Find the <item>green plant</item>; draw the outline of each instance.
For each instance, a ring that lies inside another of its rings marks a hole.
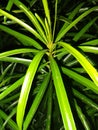
[[[37,13],[32,13],[21,1],[17,0],[9,0],[7,7],[7,10],[11,10],[13,4],[17,6],[20,10],[22,12],[28,17],[30,21],[30,25],[26,23],[25,18],[24,21],[5,11],[0,8],[0,12],[4,17],[4,23],[8,24],[9,19],[15,23],[13,24],[18,24],[26,30],[24,31],[30,33],[28,36],[20,32],[14,30],[0,23],[0,29],[5,32],[17,38],[20,43],[26,48],[15,49],[0,53],[0,60],[6,62],[6,63],[11,62],[11,64],[5,67],[2,62],[2,74],[0,78],[1,84],[2,89],[0,94],[1,106],[0,115],[2,129],[8,124],[12,129],[17,130],[26,130],[30,127],[30,122],[39,117],[35,117],[40,115],[36,114],[43,109],[43,113],[45,110],[47,114],[44,113],[43,119],[46,120],[44,128],[48,130],[51,129],[52,119],[55,123],[54,119],[56,118],[63,119],[60,123],[60,127],[64,126],[64,129],[69,130],[75,130],[79,127],[76,121],[75,114],[76,110],[79,117],[83,125],[86,130],[90,130],[90,125],[86,120],[84,115],[78,103],[81,99],[85,104],[85,109],[87,110],[87,114],[91,117],[92,111],[91,114],[89,110],[92,106],[94,114],[98,109],[98,105],[94,102],[90,96],[91,94],[94,95],[98,94],[98,73],[96,69],[97,65],[93,65],[92,59],[88,58],[85,52],[93,53],[97,54],[98,46],[97,48],[94,44],[98,42],[98,38],[93,40],[85,41],[85,36],[93,38],[91,37],[93,36],[86,33],[89,28],[96,23],[98,17],[95,15],[94,19],[92,20],[88,18],[86,21],[86,25],[82,26],[83,22],[82,20],[87,16],[98,9],[98,6],[93,7],[85,11],[81,14],[79,14],[79,10],[82,8],[85,3],[81,3],[77,5],[75,9],[70,12],[66,18],[62,16],[58,17],[58,4],[60,1],[56,0],[54,10],[55,10],[54,21],[52,19],[49,9],[47,0],[42,0],[43,8],[45,16],[46,17],[42,19]],[[13,102],[13,106],[9,106],[15,111],[13,113],[9,107],[10,113],[8,117],[5,113],[4,110],[6,103],[12,104],[10,103]],[[22,73],[18,74],[16,70],[18,64],[23,67],[21,64],[28,66],[28,68],[25,67]],[[82,38],[84,39],[81,43],[74,46],[73,41],[76,43]],[[77,30],[79,22],[81,22],[80,31],[77,32]],[[67,82],[68,77],[72,78],[71,83]],[[64,21],[64,22],[61,28],[59,22]],[[13,115],[16,115],[16,123],[13,117]],[[18,57],[12,56],[18,54]],[[59,30],[56,34],[56,29]],[[55,113],[53,118],[52,113]],[[11,69],[12,68],[12,72],[9,72]],[[59,110],[57,110],[59,104]],[[3,119],[6,121],[3,123]],[[31,124],[32,129],[34,129],[32,125]],[[58,29],[55,27],[59,26]],[[80,114],[83,115],[81,118]],[[37,2],[36,0],[33,4]],[[75,31],[72,30],[73,27]]]

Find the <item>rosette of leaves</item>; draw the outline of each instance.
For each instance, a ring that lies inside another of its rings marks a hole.
[[[95,118],[91,116],[95,113],[95,117],[98,109],[98,106],[96,102],[97,98],[98,90],[98,77],[97,66],[96,62],[87,54],[90,53],[94,55],[98,53],[98,47],[96,46],[98,43],[98,39],[93,34],[92,30],[95,29],[95,33],[97,33],[97,28],[96,22],[98,18],[96,14],[97,13],[98,5],[91,8],[84,8],[85,3],[79,3],[75,8],[71,10],[64,16],[58,16],[58,6],[60,6],[60,1],[56,0],[54,2],[54,13],[49,10],[48,0],[44,0],[40,1],[40,4],[43,4],[43,8],[40,9],[45,12],[40,16],[37,12],[35,13],[28,8],[25,4],[18,0],[9,0],[6,9],[7,11],[0,9],[0,17],[4,16],[4,21],[0,25],[0,30],[1,30],[15,37],[18,41],[23,47],[21,48],[0,52],[1,69],[0,84],[1,89],[0,98],[1,107],[0,112],[0,124],[3,130],[4,129],[8,128],[16,130],[39,129],[44,129],[48,130],[53,129],[61,129],[72,130],[81,129],[80,127],[82,125],[82,129],[89,130],[92,128],[90,127],[96,128],[96,123],[94,123]],[[13,5],[18,7],[19,11],[27,16],[26,20],[21,18],[17,18],[10,10],[12,9]],[[14,25],[18,24],[24,33],[22,33],[9,27],[9,23]],[[36,0],[30,3],[31,6],[38,1]],[[93,12],[94,16],[92,20],[90,16]],[[90,124],[88,116],[92,122],[92,127]],[[84,109],[82,109],[82,105],[84,105]],[[20,67],[21,71],[17,69]],[[7,115],[8,111],[10,114]],[[65,6],[68,2],[64,4]],[[6,47],[6,42],[4,46]]]

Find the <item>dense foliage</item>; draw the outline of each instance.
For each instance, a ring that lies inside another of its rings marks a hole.
[[[98,71],[97,73],[98,65],[97,59],[98,53],[98,15],[98,4],[97,0],[78,1],[74,0],[49,0],[7,0],[5,1],[1,0],[0,7],[0,130],[64,130],[62,129],[69,130],[97,130],[98,128]]]

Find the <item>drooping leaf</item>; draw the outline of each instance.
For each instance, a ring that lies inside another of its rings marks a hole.
[[[4,58],[0,58],[0,61],[10,62],[23,64],[29,66],[29,64],[30,64],[32,60],[23,58],[13,57],[2,57]]]
[[[18,104],[17,109],[17,115],[16,116],[17,122],[19,129],[20,130],[22,130],[23,119],[24,117],[26,106],[29,94],[31,87],[35,74],[37,71],[38,66],[45,52],[46,51],[42,51],[40,52],[37,54],[36,54],[31,63],[32,64],[30,64],[25,76],[21,91]]]
[[[97,71],[91,64],[80,52],[70,45],[64,42],[59,42],[58,44],[64,47],[65,49],[66,50],[70,53],[76,58],[86,71],[89,75],[96,85],[97,87],[98,85],[98,72]]]
[[[16,49],[4,52],[0,53],[0,58],[3,58],[9,56],[23,53],[33,52],[37,52],[39,51],[35,49],[23,48],[21,49]]]
[[[69,103],[65,88],[63,81],[61,76],[60,71],[56,62],[51,56],[50,59],[50,64],[52,72],[52,76],[55,88],[58,101],[60,109],[61,115],[63,120],[64,128],[67,130],[76,130],[76,128],[72,113]]]
[[[28,127],[31,121],[35,114],[42,99],[44,95],[46,89],[48,85],[50,77],[50,73],[46,75],[46,77],[40,86],[40,88],[31,106],[29,112],[28,112],[25,120],[23,126],[23,130],[27,130]]]
[[[63,67],[62,66],[62,70],[64,74],[65,74],[74,80],[81,84],[89,89],[90,89],[97,94],[98,94],[98,87],[89,79],[85,77],[84,77],[81,75],[67,68]]]
[[[19,41],[23,43],[23,45],[28,46],[33,46],[38,49],[42,49],[41,45],[33,39],[25,35],[14,30],[3,25],[0,25],[0,29],[6,32],[7,33],[8,33],[13,36],[17,38]]]

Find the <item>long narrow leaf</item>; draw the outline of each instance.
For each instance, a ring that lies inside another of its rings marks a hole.
[[[2,74],[1,76],[0,74],[0,83],[2,81],[4,77],[11,68],[13,64],[12,62],[11,64],[6,67]]]
[[[72,90],[75,96],[76,97],[80,99],[80,100],[86,104],[87,104],[98,111],[98,105],[92,100],[86,96],[75,89],[73,88]]]
[[[3,87],[6,83],[8,83],[12,78],[11,76],[8,77],[6,79],[3,79],[3,81],[0,83],[0,87],[1,89],[0,90],[2,91]],[[2,87],[2,88],[1,87]]]
[[[35,49],[31,49],[25,48],[23,49],[17,49],[13,50],[0,53],[0,58],[3,58],[9,56],[23,53],[33,52],[37,52],[39,51]]]
[[[37,95],[36,96],[29,111],[24,122],[23,126],[23,130],[27,130],[28,127],[31,121],[35,114],[40,103],[42,99],[44,94],[49,82],[50,76],[50,74],[48,74],[41,85]]]
[[[83,114],[81,109],[78,105],[75,99],[75,106],[79,117],[85,129],[86,130],[91,130],[90,127],[90,126],[85,115]]]
[[[66,50],[74,56],[80,63],[89,75],[96,85],[97,87],[98,85],[98,72],[97,71],[90,63],[80,52],[70,45],[64,42],[59,42],[59,45],[63,46],[65,49]]]
[[[50,82],[48,91],[48,95],[47,106],[47,115],[46,126],[46,130],[50,130],[51,129],[51,125],[52,121],[51,123],[52,119],[52,84],[53,86],[52,82]]]
[[[18,94],[12,95],[12,96],[7,98],[0,101],[0,104],[4,103],[3,104],[10,102],[11,101],[12,101],[16,100],[19,96],[19,92]]]
[[[75,124],[71,110],[68,99],[66,92],[65,87],[63,83],[59,69],[55,60],[51,57],[50,58],[50,65],[51,67],[53,80],[55,88],[58,101],[62,117],[63,121],[64,127],[66,130],[76,130],[76,128]]]
[[[17,122],[19,129],[20,130],[22,130],[23,119],[24,117],[26,106],[30,90],[33,80],[39,64],[41,60],[43,55],[44,55],[45,51],[43,51],[39,52],[38,54],[36,54],[31,63],[29,66],[28,70],[27,70],[26,74],[22,87],[20,96],[17,108],[17,114],[16,119],[17,117]]]
[[[74,80],[81,84],[89,89],[90,89],[94,92],[98,94],[98,88],[92,81],[87,78],[86,78],[79,74],[71,70],[64,67],[62,67],[62,70],[64,74],[65,74]]]
[[[68,19],[64,17],[60,17],[61,20],[64,21],[64,25],[63,26],[58,33],[55,41],[56,43],[57,39],[67,27],[71,24],[71,20]],[[58,41],[59,41],[59,40],[58,39]]]
[[[15,63],[19,63],[29,66],[29,64],[30,64],[32,60],[23,58],[13,57],[2,57],[4,58],[0,58],[0,61],[11,62]]]
[[[42,0],[42,1],[44,8],[45,14],[48,21],[49,27],[50,29],[51,25],[50,14],[48,6],[48,4],[47,0]]]
[[[84,2],[82,2],[77,6],[76,7],[69,15],[68,19],[73,20],[74,17],[76,16],[80,9],[84,4]]]
[[[73,40],[76,42],[80,39],[83,34],[91,27],[98,18],[98,17],[96,18],[95,18],[92,20],[87,24],[74,36]]]
[[[13,5],[13,1],[11,0],[9,0],[7,5],[5,9],[8,11],[10,11]],[[7,17],[4,16],[4,23],[6,24]]]
[[[54,19],[53,32],[53,40],[54,42],[54,38],[56,26],[57,16],[57,10],[58,0],[56,0],[55,3],[55,15]]]
[[[44,7],[45,15],[45,24],[47,32],[47,35],[48,43],[51,44],[52,38],[51,24],[50,13],[48,6],[48,4],[47,0],[42,0],[42,2]]]
[[[37,0],[31,0],[29,4],[30,4],[30,8],[31,7],[35,4]],[[29,0],[27,0],[27,1],[28,1]]]
[[[47,19],[45,17],[45,27],[47,31],[46,33],[49,45],[51,42],[51,34],[50,30]]]
[[[35,13],[35,15],[38,20],[42,26],[45,32],[45,33],[47,37],[47,29],[46,29],[44,21],[43,21],[37,13]]]
[[[73,19],[76,15],[81,7],[82,7],[84,3],[80,3],[69,15],[68,20],[67,18],[63,18],[64,23],[65,22],[61,29],[60,30],[57,36],[57,38],[60,34],[61,36],[61,34],[69,25],[69,23],[70,25]]]
[[[86,46],[79,46],[79,48],[81,48],[84,52],[95,53],[93,54],[98,54],[98,47]]]
[[[15,37],[26,46],[33,46],[38,49],[42,49],[41,45],[33,39],[23,34],[18,32],[3,25],[0,25],[0,29],[6,32]]]
[[[30,32],[36,37],[44,43],[46,42],[42,39],[42,38],[37,32],[37,31],[33,29],[33,28],[21,20],[10,14],[1,9],[0,10],[1,15],[2,14],[8,18],[14,21],[23,27]]]
[[[89,14],[97,9],[98,9],[98,6],[96,6],[88,10],[82,14],[77,18],[68,26],[65,28],[67,29],[65,29],[60,33],[58,34],[60,35],[57,35],[55,42],[59,41],[68,31],[80,21]]]
[[[9,0],[7,6],[6,5],[6,10],[10,11],[13,5],[13,1],[11,0]]]
[[[6,119],[4,123],[3,124],[2,128],[0,129],[4,130],[3,129],[7,124],[10,119],[15,115],[16,111],[16,106],[15,109],[14,107],[12,111]]]
[[[16,123],[11,119],[9,119],[8,124],[10,125],[13,130],[19,130]],[[0,109],[0,115],[5,121],[8,117],[8,116],[5,112]]]
[[[9,95],[7,94],[10,94],[12,92],[21,85],[22,85],[24,78],[23,76],[22,78],[21,78],[18,80],[13,84],[1,93],[0,94],[0,100],[1,100],[7,96]]]
[[[91,40],[83,43],[80,45],[90,45],[91,46],[98,45],[98,39],[93,39],[95,40]]]
[[[41,26],[36,18],[33,13],[29,10],[28,9],[23,3],[18,0],[14,1],[14,2],[18,7],[24,11],[24,12],[34,25],[35,27],[38,31],[45,41],[46,43],[47,41],[47,40],[43,30]]]

